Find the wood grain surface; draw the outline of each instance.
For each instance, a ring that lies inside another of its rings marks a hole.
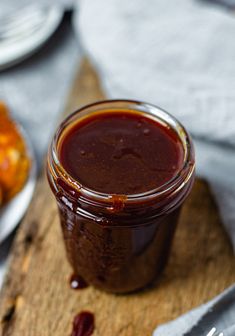
[[[34,198],[19,230],[12,251],[9,269],[0,299],[0,336],[67,336],[71,335],[73,317],[82,310],[89,310],[95,314],[95,329],[94,336],[146,336],[151,335],[156,326],[174,318],[192,308],[210,299],[235,281],[235,270],[234,259],[231,246],[222,226],[216,206],[205,182],[197,180],[190,196],[186,202],[182,212],[174,241],[172,253],[167,267],[160,281],[151,289],[131,295],[119,296],[103,293],[90,287],[80,291],[74,291],[69,288],[68,281],[71,271],[66,259],[55,202],[47,184],[44,171],[40,176]],[[88,62],[84,61],[77,76],[66,107],[67,112],[74,110],[79,106],[103,98],[96,74]]]

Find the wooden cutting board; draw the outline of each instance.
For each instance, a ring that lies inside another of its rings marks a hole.
[[[217,209],[206,183],[201,180],[197,180],[190,196],[184,206],[174,241],[171,257],[168,265],[160,281],[154,288],[135,294],[123,296],[119,296],[103,293],[90,287],[83,290],[75,291],[69,288],[68,281],[71,271],[66,259],[55,202],[49,188],[43,171],[39,179],[34,198],[18,231],[12,251],[9,269],[0,299],[0,335],[5,336],[63,336],[71,334],[73,317],[82,310],[89,310],[95,314],[95,329],[94,336],[146,336],[151,335],[156,326],[175,318],[190,309],[210,299],[235,281],[235,265],[231,246],[222,226]],[[77,76],[68,101],[66,112],[71,111],[84,104],[103,98],[97,75],[88,62],[84,61]]]

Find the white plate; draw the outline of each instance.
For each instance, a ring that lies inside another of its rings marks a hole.
[[[41,47],[50,37],[55,31],[58,27],[62,20],[64,12],[62,8],[58,7],[48,7],[45,17],[42,22],[41,27],[36,30],[32,34],[24,36],[24,38],[17,39],[14,42],[10,40],[0,41],[0,70],[5,69],[20,62],[31,55]]]
[[[31,167],[28,179],[23,189],[9,202],[0,210],[0,244],[5,240],[16,227],[19,223],[26,211],[32,198],[36,182],[36,162],[31,144],[28,137],[20,125],[19,128],[26,142],[28,154],[31,160]]]

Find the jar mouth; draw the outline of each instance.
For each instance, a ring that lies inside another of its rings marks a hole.
[[[159,197],[177,192],[184,187],[193,174],[195,169],[194,152],[192,141],[190,136],[182,124],[177,119],[167,112],[155,105],[135,100],[105,100],[90,104],[82,107],[71,114],[63,121],[54,136],[49,150],[48,161],[48,167],[53,176],[59,177],[67,184],[77,191],[78,194],[83,198],[91,200],[95,202],[105,203],[109,204],[119,200],[126,204],[130,203],[147,202]],[[142,193],[124,195],[120,194],[104,193],[94,190],[83,185],[77,180],[72,177],[64,168],[60,162],[59,156],[58,145],[61,138],[65,131],[77,120],[81,118],[85,118],[87,114],[107,110],[117,111],[124,110],[131,110],[134,112],[138,112],[174,130],[178,136],[182,144],[184,152],[184,157],[182,166],[172,178],[165,183],[158,187]]]

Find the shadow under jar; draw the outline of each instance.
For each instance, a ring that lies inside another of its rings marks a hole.
[[[193,184],[195,163],[193,146],[190,137],[184,127],[173,117],[158,107],[143,102],[124,100],[112,100],[95,103],[84,107],[71,115],[60,125],[49,148],[47,173],[49,182],[57,201],[68,259],[75,273],[82,277],[86,282],[102,290],[117,293],[128,293],[145,287],[157,279],[166,264],[181,207]]]

